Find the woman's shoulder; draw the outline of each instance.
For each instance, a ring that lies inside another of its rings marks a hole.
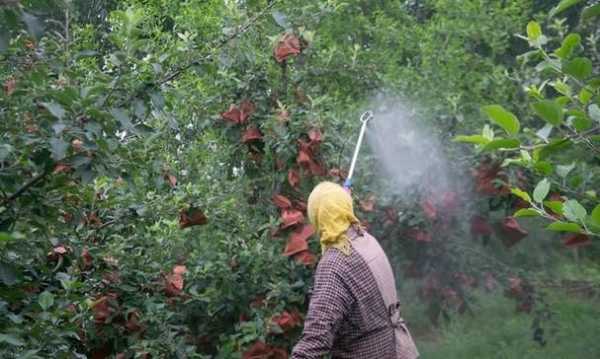
[[[328,268],[343,268],[349,266],[349,261],[351,256],[346,255],[340,250],[336,248],[328,248],[322,255],[318,265],[321,269]]]

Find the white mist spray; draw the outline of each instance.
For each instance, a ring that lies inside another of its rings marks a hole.
[[[419,118],[417,107],[409,105],[402,100],[379,100],[374,108],[375,118],[369,124],[367,135],[367,140],[391,193],[404,197],[416,191],[423,193],[447,190],[451,183],[449,179],[448,163],[440,142],[430,129],[429,131]]]

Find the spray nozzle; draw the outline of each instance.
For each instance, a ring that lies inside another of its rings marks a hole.
[[[369,110],[365,112],[361,115],[360,120],[362,124],[366,124],[366,123],[374,118],[373,112]]]
[[[348,189],[352,186],[352,178],[355,166],[360,149],[363,139],[366,128],[368,122],[374,118],[374,115],[372,111],[367,111],[362,114],[360,118],[360,122],[362,123],[352,160],[348,175],[344,183],[344,187]]]

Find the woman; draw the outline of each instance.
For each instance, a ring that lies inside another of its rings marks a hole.
[[[323,182],[313,189],[308,201],[308,217],[319,235],[323,254],[315,273],[313,292],[311,298],[302,336],[292,352],[292,359],[319,358],[330,355],[334,358],[394,359],[413,359],[419,356],[409,332],[400,315],[393,272],[386,256],[376,239],[361,229],[353,212],[352,197],[341,186],[330,182]]]

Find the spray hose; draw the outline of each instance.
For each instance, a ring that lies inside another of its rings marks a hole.
[[[360,120],[362,125],[361,126],[358,139],[355,148],[350,167],[347,178],[344,183],[344,188],[349,189],[352,185],[352,177],[354,173],[355,167],[359,152],[361,147],[368,122],[373,119],[374,116],[372,111],[366,111],[361,115]]]

